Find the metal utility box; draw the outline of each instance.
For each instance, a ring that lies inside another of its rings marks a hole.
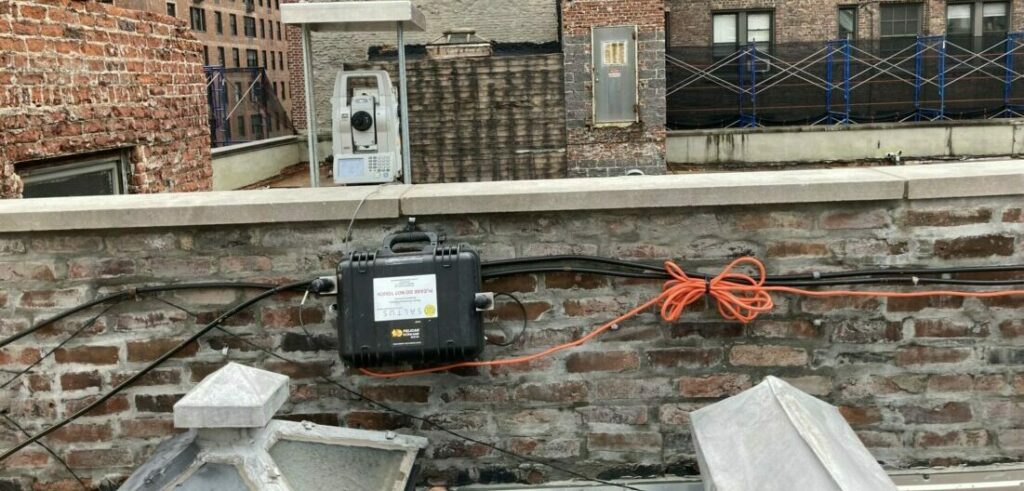
[[[637,109],[638,95],[637,85],[636,26],[618,26],[614,27],[592,27],[593,106],[594,124],[629,124],[637,121],[638,113]]]
[[[478,255],[464,246],[439,245],[437,234],[422,232],[405,232],[386,237],[382,248],[375,252],[356,252],[338,265],[339,291],[338,339],[341,357],[354,366],[361,367],[413,363],[417,364],[464,360],[474,358],[483,348],[482,317],[474,302],[476,294],[481,290],[480,261]],[[400,245],[420,244],[428,243],[409,252],[400,252]]]

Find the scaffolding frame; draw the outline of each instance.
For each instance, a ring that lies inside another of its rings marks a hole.
[[[909,114],[902,112],[899,121],[936,121],[950,119],[947,102],[949,87],[973,78],[993,79],[1002,85],[1002,107],[990,117],[1024,117],[1024,105],[1020,97],[1014,98],[1013,92],[1024,75],[1018,69],[1014,56],[1024,54],[1024,32],[1008,33],[1004,39],[981,50],[973,51],[958,45],[945,36],[918,36],[907,46],[886,54],[871,53],[847,39],[825,41],[824,47],[793,61],[783,59],[751,42],[725,57],[712,53],[715,60],[705,66],[672,54],[666,54],[666,64],[683,72],[682,78],[668,84],[666,95],[671,96],[700,84],[711,84],[733,93],[736,98],[736,119],[724,127],[763,127],[759,103],[766,92],[788,81],[801,83],[823,93],[824,115],[809,124],[816,125],[847,125],[859,123],[852,110],[858,89],[885,77],[886,82],[904,83],[912,87],[912,109]],[[819,68],[824,63],[823,77]]]

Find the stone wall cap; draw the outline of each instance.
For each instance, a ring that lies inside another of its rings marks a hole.
[[[0,200],[0,232],[146,228],[308,222],[348,222],[359,208],[357,219],[392,219],[404,216],[654,208],[848,202],[911,199],[957,198],[975,196],[1024,195],[1024,160],[994,160],[861,168],[845,168],[747,172],[735,172],[489,182],[285,189],[5,200]]]
[[[252,428],[265,426],[287,399],[289,393],[287,376],[231,362],[205,378],[176,403],[173,408],[174,424],[176,428]]]

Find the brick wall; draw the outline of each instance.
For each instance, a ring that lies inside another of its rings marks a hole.
[[[211,175],[205,82],[201,67],[201,46],[187,31],[182,23],[164,15],[122,9],[99,3],[74,1],[37,2],[20,0],[0,2],[0,197],[16,197],[21,195],[21,183],[16,173],[21,162],[114,149],[130,148],[130,192],[192,191],[211,188]]]
[[[777,295],[777,310],[747,326],[721,321],[714,309],[696,308],[677,323],[664,323],[648,312],[582,347],[529,365],[384,381],[363,377],[338,361],[329,299],[308,301],[302,309],[303,322],[316,338],[310,344],[299,329],[299,295],[287,295],[264,303],[230,321],[228,329],[308,363],[300,369],[267,357],[224,335],[212,334],[94,413],[46,440],[80,473],[96,482],[123,478],[171,431],[170,405],[201,378],[231,359],[293,376],[291,398],[282,412],[290,418],[427,435],[423,477],[450,483],[519,481],[536,482],[562,477],[546,468],[521,465],[481,446],[463,443],[399,416],[383,413],[311,378],[326,374],[371,396],[485,440],[535,457],[559,459],[582,471],[603,477],[696,473],[687,413],[776,375],[838,406],[877,459],[889,467],[988,463],[1024,459],[1024,332],[1021,299],[957,300],[808,299]],[[954,266],[1020,263],[1024,258],[1024,219],[1019,196],[997,198],[764,206],[419,217],[420,225],[473,245],[487,259],[563,253],[582,253],[648,259],[674,257],[691,269],[712,272],[736,255],[755,254],[765,259],[771,273],[901,265]],[[210,280],[286,281],[331,271],[347,246],[340,241],[348,220],[319,223],[2,234],[0,242],[0,335],[7,335],[96,295],[131,285]],[[63,416],[144,365],[244,295],[236,291],[194,291],[165,296],[199,318],[151,298],[120,304],[21,382],[1,392],[0,406],[32,432]],[[531,320],[522,342],[514,348],[487,348],[484,359],[529,352],[571,339],[658,292],[658,283],[554,273],[508,278],[487,285],[522,297]],[[39,448],[28,448],[0,469],[0,488],[48,490],[72,485],[65,471]],[[84,313],[0,352],[0,370],[14,370],[33,360],[88,318]],[[376,248],[385,231],[402,227],[401,219],[358,222],[354,231],[358,249]],[[491,333],[519,331],[519,312],[503,303],[485,325]],[[0,447],[7,447],[21,436],[0,424]]]
[[[457,28],[474,28],[478,35],[489,40],[506,43],[546,43],[558,40],[557,0],[519,0],[510,3],[506,0],[424,0],[415,2],[426,18],[426,30],[422,32],[407,32],[405,38],[408,45],[422,45],[437,39],[446,30]],[[336,72],[343,64],[366,61],[370,46],[395,46],[397,35],[393,32],[374,33],[314,33],[314,73],[318,120],[321,130],[329,128],[330,100]],[[305,129],[304,89],[301,70],[302,62],[300,30],[293,28],[288,34],[289,47],[290,95],[294,97],[292,108],[295,127]]]
[[[837,9],[841,5],[857,5],[858,39],[877,39],[880,35],[880,3],[921,3],[923,7],[923,35],[937,35],[945,33],[946,19],[946,2],[941,0],[908,1],[900,0],[888,0],[884,2],[872,0],[669,0],[671,46],[711,46],[712,12],[751,9],[772,10],[776,43],[805,42],[822,42],[837,37],[838,30]],[[1024,1],[1012,0],[1010,18],[1012,31],[1024,30]]]
[[[659,174],[665,172],[665,117],[664,0],[562,0],[563,51],[565,58],[565,82],[567,137],[567,161],[570,176],[597,176],[622,175],[628,170],[636,168],[648,173]],[[636,25],[638,34],[637,44],[639,121],[626,127],[596,127],[593,122],[591,26]]]
[[[413,178],[414,183],[451,182],[552,178],[565,177],[565,118],[561,54],[506,56],[457,60],[417,60],[408,63],[409,123]],[[397,63],[347,64],[346,69],[389,69],[393,81],[397,79]]]

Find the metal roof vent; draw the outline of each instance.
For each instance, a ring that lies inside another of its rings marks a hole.
[[[402,491],[407,489],[416,456],[427,444],[426,438],[396,434],[269,419],[285,401],[288,394],[288,377],[234,363],[230,363],[206,378],[174,406],[175,427],[190,429],[162,443],[148,462],[139,467],[119,489],[129,491],[197,491],[214,489],[222,491],[295,490]]]
[[[450,59],[465,58],[486,57],[492,54],[491,42],[476,35],[474,29],[454,29],[444,31],[443,35],[427,44],[426,51],[429,59]]]

